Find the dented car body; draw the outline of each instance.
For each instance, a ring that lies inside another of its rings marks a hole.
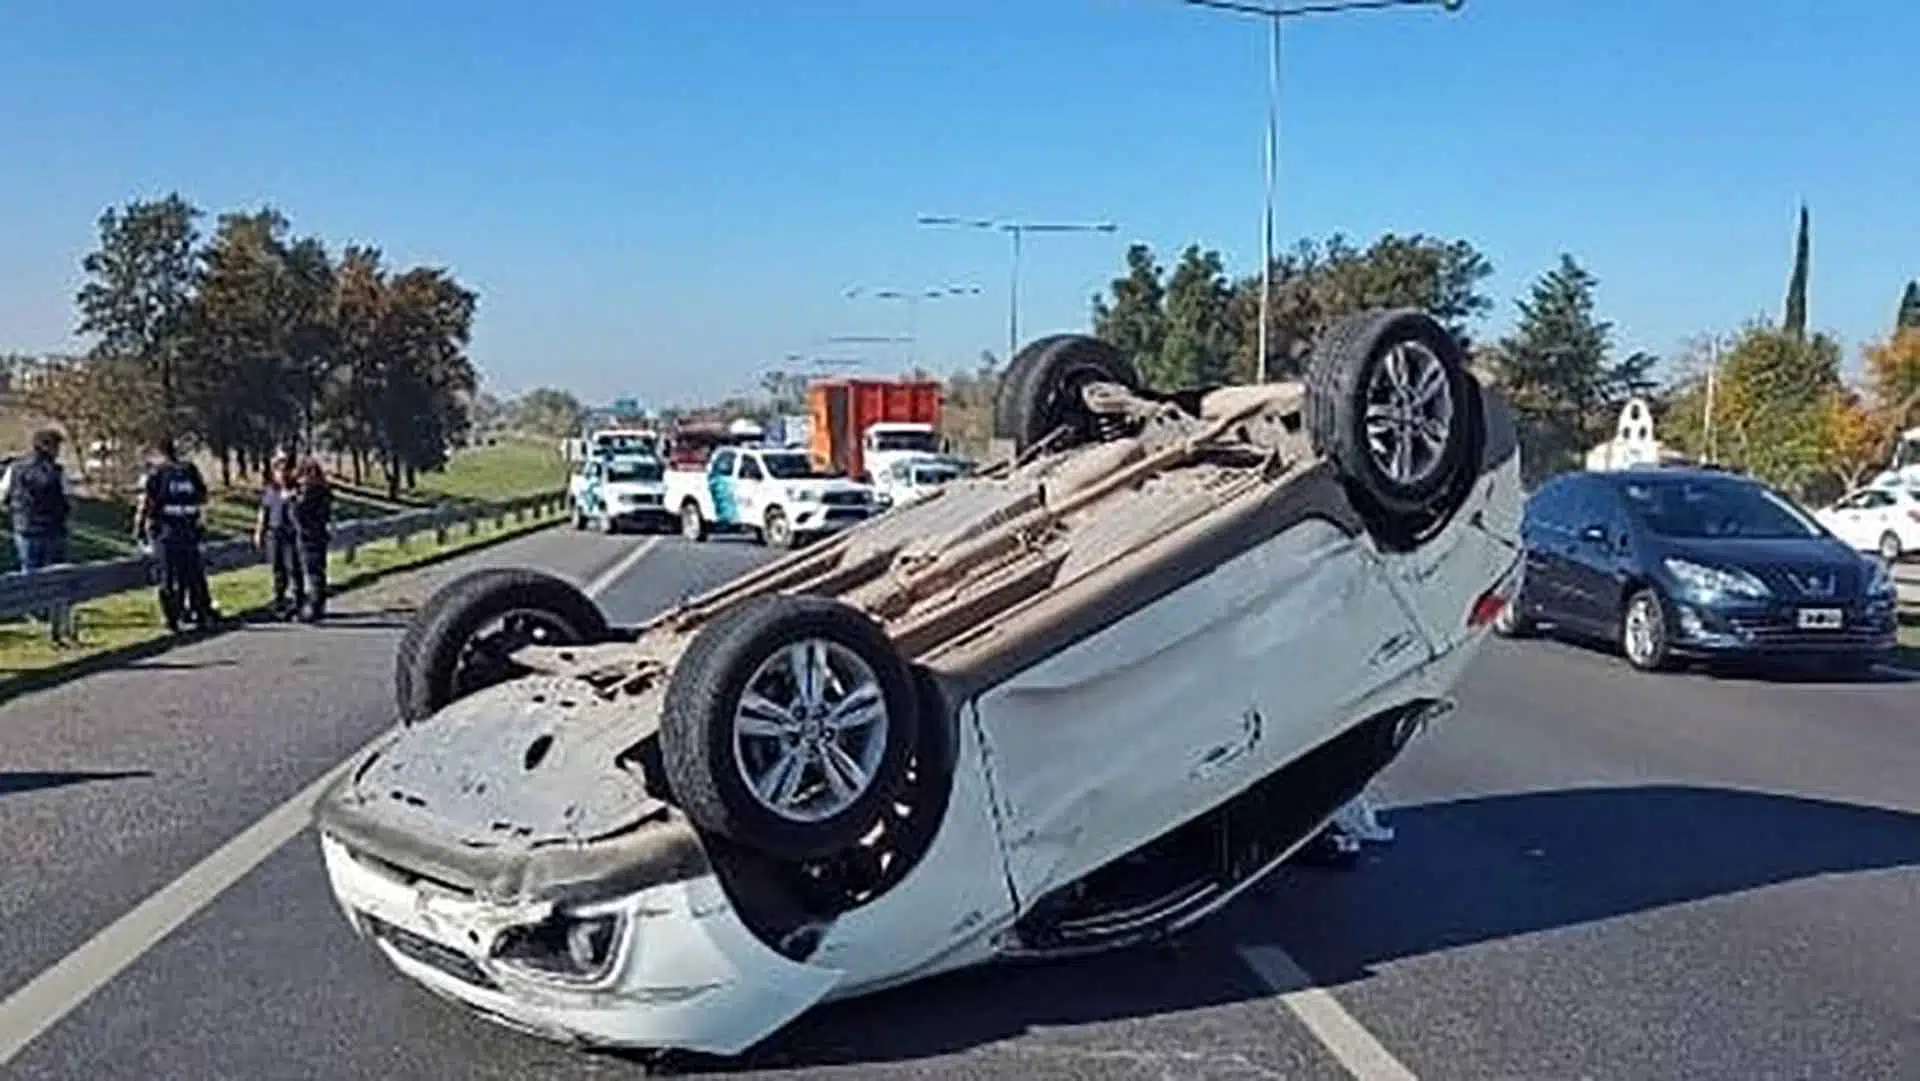
[[[1025,454],[600,641],[519,648],[515,677],[474,691],[392,734],[322,799],[317,822],[330,882],[352,924],[408,976],[501,1022],[554,1038],[599,1045],[738,1053],[812,1005],[1003,957],[1067,956],[1171,936],[1221,906],[1307,840],[1435,715],[1518,579],[1521,494],[1513,429],[1503,406],[1445,356],[1458,467],[1413,526],[1393,520],[1327,445],[1313,380],[1160,400],[1101,379],[1073,386],[1088,436],[1063,449],[1034,440]],[[823,626],[812,607],[740,630],[745,611],[772,598],[841,605],[883,630],[909,683],[905,702],[860,637],[823,632],[785,650],[762,647],[771,626]],[[1366,396],[1411,409],[1421,357],[1393,364],[1391,333],[1347,343],[1363,435],[1380,427]],[[877,732],[912,740],[856,839],[782,849],[755,831],[788,823],[795,838],[865,798],[890,766]],[[700,750],[675,747],[677,721],[710,683],[733,727]],[[707,783],[685,763],[718,753],[715,791],[738,815],[692,790]],[[1383,437],[1366,444],[1389,475],[1418,457]],[[1368,388],[1382,370],[1408,388]]]

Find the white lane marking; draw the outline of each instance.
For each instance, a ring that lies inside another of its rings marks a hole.
[[[28,1043],[68,1013],[307,826],[313,807],[325,788],[384,736],[385,732],[156,892],[0,1002],[0,1067],[16,1056]]]
[[[0,1002],[0,1067],[8,1063],[30,1043],[307,827],[315,804],[327,787],[391,732],[382,733],[164,887],[154,893]],[[658,545],[660,538],[652,537],[641,543],[583,589],[592,597],[602,593]]]
[[[633,549],[605,571],[582,588],[590,596],[597,597],[621,578],[660,544],[662,538],[655,536],[641,541]]]
[[[1244,960],[1280,997],[1280,1002],[1294,1014],[1357,1081],[1417,1081],[1416,1075],[1389,1052],[1362,1024],[1343,1008],[1330,992],[1314,985],[1309,975],[1279,946],[1249,946],[1240,951]]]

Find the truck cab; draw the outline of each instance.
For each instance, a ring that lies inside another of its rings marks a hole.
[[[679,514],[683,535],[698,541],[717,533],[753,533],[769,546],[791,548],[866,520],[878,509],[872,488],[842,476],[817,473],[806,451],[725,445],[714,450],[702,471],[675,469],[667,476],[667,501]]]
[[[941,449],[940,438],[934,425],[929,423],[881,421],[867,427],[862,436],[862,457],[866,473],[877,482],[899,463],[938,454]]]

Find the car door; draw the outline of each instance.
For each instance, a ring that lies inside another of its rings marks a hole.
[[[1572,478],[1568,536],[1565,549],[1568,611],[1572,621],[1597,632],[1609,632],[1617,614],[1617,566],[1625,528],[1610,486],[1594,477],[1578,476]]]
[[[708,486],[715,522],[732,526],[740,521],[734,495],[734,471],[738,455],[732,449],[723,449],[714,453],[708,468]]]
[[[601,513],[601,488],[602,464],[597,461],[590,461],[583,469],[581,475],[581,485],[578,501],[584,515],[595,516]]]
[[[740,457],[733,489],[736,512],[741,522],[760,526],[768,500],[765,473],[757,456],[743,453]]]
[[[1368,546],[1315,518],[1275,536],[990,689],[975,701],[1006,851],[1008,877],[1022,906],[1231,796],[1345,729],[1370,693],[1430,659],[1433,649]]]
[[[1522,538],[1526,556],[1526,568],[1522,586],[1527,613],[1552,623],[1565,618],[1570,602],[1566,563],[1569,553],[1570,531],[1568,525],[1571,478],[1559,478],[1547,484],[1529,500],[1522,524]]]

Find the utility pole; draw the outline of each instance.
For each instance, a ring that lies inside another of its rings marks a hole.
[[[1327,0],[1283,6],[1271,6],[1234,0],[1186,0],[1187,4],[1266,18],[1270,26],[1263,213],[1262,218],[1262,267],[1258,333],[1257,380],[1263,383],[1267,380],[1269,326],[1272,282],[1275,174],[1277,170],[1280,79],[1281,20],[1303,16],[1403,7],[1438,6],[1449,12],[1459,11],[1465,0]]]
[[[1106,221],[1088,224],[1043,222],[1008,221],[922,214],[916,220],[921,226],[952,226],[1001,231],[1011,236],[1011,262],[1009,305],[1009,341],[1006,362],[1010,362],[1018,347],[1020,268],[1022,253],[1022,239],[1025,233],[1061,233],[1084,232],[1113,233],[1117,228],[1114,223]]]

